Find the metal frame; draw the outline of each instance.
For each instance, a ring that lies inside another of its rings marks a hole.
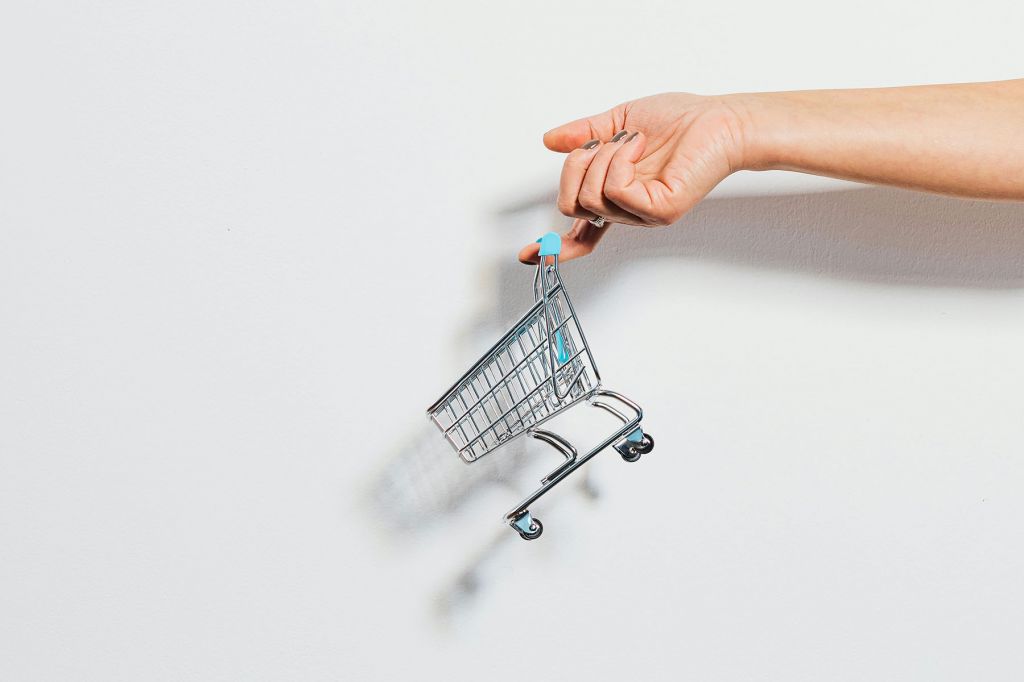
[[[653,439],[641,430],[642,408],[617,392],[602,388],[600,374],[558,271],[558,255],[540,258],[533,282],[535,303],[440,399],[428,408],[428,415],[467,464],[496,450],[525,433],[551,446],[566,460],[540,480],[541,486],[505,515],[504,520],[526,540],[539,538],[544,526],[529,511],[528,507],[602,450],[612,445],[626,461],[633,462],[653,448]],[[622,425],[582,457],[564,437],[538,427],[583,400],[615,416]],[[615,400],[621,408],[600,398]]]

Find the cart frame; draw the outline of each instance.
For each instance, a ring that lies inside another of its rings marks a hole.
[[[544,529],[539,519],[531,515],[528,507],[605,448],[612,446],[626,462],[634,462],[653,449],[654,441],[640,426],[644,414],[640,406],[617,392],[602,388],[600,374],[558,270],[561,237],[552,232],[537,240],[541,245],[534,281],[535,304],[472,366],[426,412],[465,462],[471,463],[525,434],[549,444],[566,460],[540,480],[541,486],[505,515],[503,520],[527,540],[537,539]],[[539,426],[584,400],[613,416],[622,424],[582,457],[567,439]]]

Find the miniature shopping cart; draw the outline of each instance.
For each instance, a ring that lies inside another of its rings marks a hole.
[[[600,376],[576,314],[559,275],[558,266],[561,238],[553,231],[540,239],[540,257],[534,280],[535,304],[505,335],[428,410],[428,414],[463,460],[470,464],[525,433],[552,446],[566,460],[540,480],[541,486],[505,515],[505,520],[523,539],[534,540],[542,534],[541,520],[531,516],[528,507],[602,450],[612,445],[626,462],[634,462],[653,449],[653,439],[641,429],[642,409],[626,397],[601,387]],[[619,424],[614,432],[581,457],[572,444],[558,434],[539,428],[545,421],[583,401],[612,414]]]

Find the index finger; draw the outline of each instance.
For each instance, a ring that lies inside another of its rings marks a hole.
[[[562,248],[559,258],[560,262],[576,259],[590,254],[607,231],[611,223],[605,223],[604,227],[598,228],[585,219],[577,219],[570,230],[562,239]],[[531,243],[522,248],[518,255],[519,262],[536,265],[539,259],[539,244]]]

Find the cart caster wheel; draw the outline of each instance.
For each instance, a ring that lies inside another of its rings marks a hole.
[[[624,461],[632,463],[638,461],[642,455],[648,453],[653,450],[654,444],[653,438],[648,433],[643,433],[642,441],[636,444],[632,444],[627,441],[624,445],[629,446],[624,448],[619,448],[621,457]]]
[[[539,519],[533,518],[529,530],[527,531],[516,529],[522,539],[529,541],[534,540],[540,537],[543,531],[543,526]]]
[[[637,462],[640,458],[642,453],[635,448],[631,446],[628,451],[623,453],[620,453],[623,460],[630,463]]]
[[[654,447],[654,438],[644,431],[642,441],[636,448],[640,454],[646,454],[652,451]]]

